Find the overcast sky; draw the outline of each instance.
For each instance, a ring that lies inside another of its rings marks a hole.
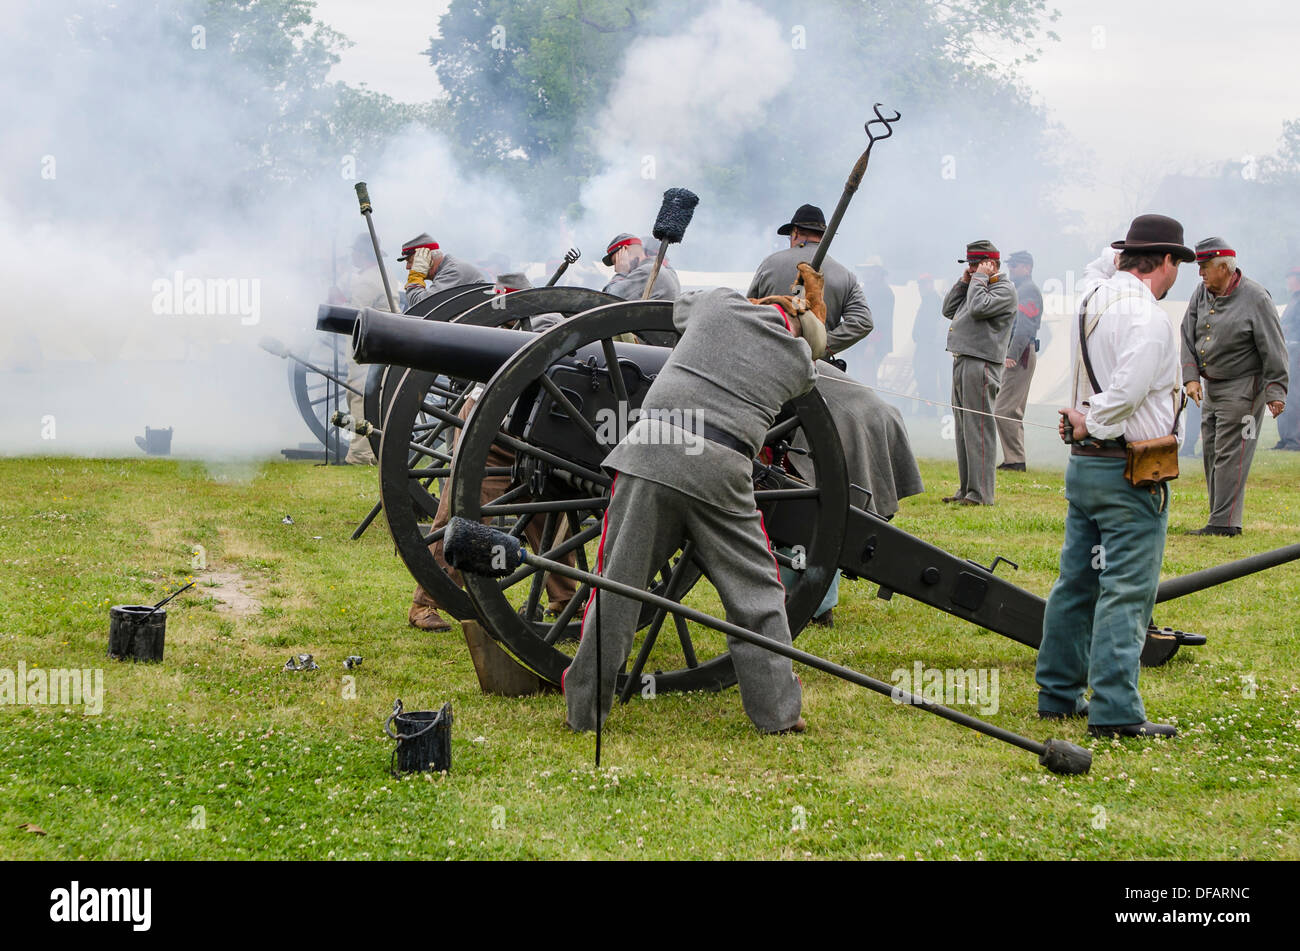
[[[1100,228],[1134,211],[1133,205],[1164,173],[1198,168],[1228,158],[1242,159],[1275,151],[1284,119],[1300,118],[1300,3],[1295,0],[1185,0],[1055,0],[1062,17],[1054,27],[1062,41],[1045,45],[1041,61],[1022,67],[1021,76],[1071,139],[1091,149],[1092,181],[1069,192],[1067,201],[1088,211],[1089,223]],[[409,101],[425,101],[440,90],[432,69],[422,54],[449,0],[317,0],[317,16],[356,43],[331,76]]]

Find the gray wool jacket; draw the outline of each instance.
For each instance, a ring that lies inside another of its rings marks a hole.
[[[996,275],[993,281],[982,274],[975,273],[968,284],[958,280],[946,295],[943,305],[943,316],[951,320],[947,336],[947,350],[955,355],[973,357],[1002,365],[1008,354],[1008,345],[1018,309],[1018,296],[1014,285],[1004,272]]]
[[[1280,320],[1270,294],[1262,285],[1248,278],[1238,270],[1240,281],[1236,288],[1221,296],[1210,295],[1202,281],[1193,292],[1181,326],[1182,378],[1184,383],[1196,381],[1201,375],[1214,382],[1260,375],[1266,401],[1285,400],[1288,388],[1288,357]]]
[[[1041,292],[1033,280],[1028,278],[1020,282],[1014,282],[1017,295],[1017,314],[1008,346],[1007,357],[1020,361],[1037,336],[1043,312],[1043,300]]]
[[[627,274],[615,274],[602,290],[625,300],[637,300],[641,298],[654,266],[654,258],[647,258]],[[677,299],[681,293],[680,282],[674,270],[665,263],[660,270],[650,299],[672,301]]]
[[[867,336],[874,326],[871,312],[857,277],[828,255],[821,266],[825,281],[824,293],[826,306],[827,350],[839,354]],[[818,247],[814,242],[801,247],[795,247],[775,252],[763,260],[755,271],[747,296],[751,298],[791,294],[791,288],[798,276],[797,265],[801,262],[811,262]]]
[[[477,268],[468,262],[444,253],[441,263],[433,277],[425,283],[406,284],[407,306],[408,307],[442,290],[463,285],[488,282],[487,277]]]
[[[688,292],[674,303],[673,322],[682,336],[645,396],[640,419],[604,460],[604,467],[659,483],[727,511],[745,515],[754,511],[752,459],[784,402],[811,391],[818,378],[807,342],[793,335],[781,310],[773,306],[752,304],[732,288]],[[753,452],[748,455],[703,438],[691,429],[699,422],[742,440]]]

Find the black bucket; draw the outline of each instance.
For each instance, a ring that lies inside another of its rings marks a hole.
[[[166,612],[164,608],[155,609],[149,605],[120,605],[110,608],[110,625],[108,654],[110,658],[157,662],[163,659]]]
[[[390,760],[390,772],[396,775],[400,772],[433,771],[449,771],[451,764],[451,744],[452,710],[450,702],[444,703],[439,711],[404,711],[401,700],[397,698],[392,712],[384,726],[386,734],[397,742]]]

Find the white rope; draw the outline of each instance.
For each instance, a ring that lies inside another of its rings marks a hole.
[[[1014,418],[974,409],[958,407],[948,403],[926,399],[908,394],[868,385],[852,379],[846,376],[843,378],[835,377],[836,380],[884,394],[896,396],[935,406],[951,409],[955,412],[966,412],[1014,422],[1059,433],[1058,426],[1033,422],[1026,419],[1018,420]]]

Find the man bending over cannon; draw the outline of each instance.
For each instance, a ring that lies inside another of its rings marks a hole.
[[[781,583],[754,495],[751,463],[783,404],[811,390],[818,379],[813,361],[824,354],[826,343],[823,279],[808,263],[799,263],[799,275],[807,297],[772,296],[750,301],[727,288],[687,293],[674,304],[674,324],[682,336],[647,393],[638,422],[603,462],[615,475],[601,539],[598,569],[606,578],[643,588],[686,537],[691,538],[732,622],[785,644],[791,644]],[[575,730],[596,730],[598,696],[600,723],[609,714],[618,673],[630,653],[641,605],[635,601],[602,590],[587,604],[580,647],[561,680],[566,699],[568,725]],[[745,712],[762,733],[802,732],[801,689],[789,659],[728,636]],[[686,421],[704,441],[684,438],[671,421]],[[596,672],[597,635],[602,639],[600,672]]]

